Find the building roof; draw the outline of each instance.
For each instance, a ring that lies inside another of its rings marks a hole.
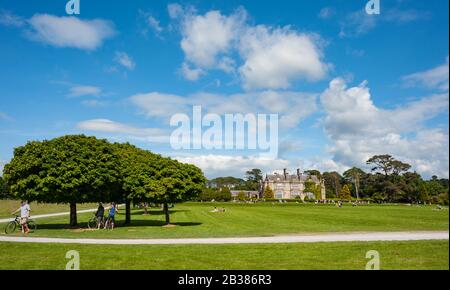
[[[304,182],[308,180],[309,179],[316,183],[320,183],[320,181],[318,177],[314,175],[310,175],[301,173],[299,175],[286,173],[286,175],[278,173],[273,173],[275,174],[268,174],[267,173],[265,181],[281,182],[285,181],[290,182],[297,182],[301,181]]]

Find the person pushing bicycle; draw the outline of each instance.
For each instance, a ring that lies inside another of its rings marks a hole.
[[[104,212],[105,210],[102,203],[100,201],[98,207],[98,208],[95,214],[95,215],[97,219],[97,229],[100,229],[100,227],[103,221],[104,217]]]
[[[17,210],[12,213],[13,215],[18,212],[20,211],[20,223],[22,231],[22,233],[24,233],[28,234],[30,231],[29,227],[28,226],[28,217],[29,219],[31,209],[29,205],[27,200],[23,200],[21,203],[21,206]]]

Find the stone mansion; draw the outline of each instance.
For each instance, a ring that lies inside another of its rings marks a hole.
[[[274,197],[278,199],[293,199],[299,197],[303,200],[306,197],[314,199],[317,197],[313,193],[309,192],[305,192],[305,182],[309,180],[313,181],[316,185],[320,186],[320,199],[324,200],[326,198],[324,181],[318,178],[317,176],[305,174],[300,172],[298,168],[296,174],[290,174],[285,168],[282,174],[280,173],[267,174],[262,183],[261,190],[262,194],[267,186],[274,192]]]

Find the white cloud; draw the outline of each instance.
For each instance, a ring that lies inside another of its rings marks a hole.
[[[132,58],[126,53],[124,52],[117,51],[115,54],[114,61],[121,65],[127,69],[129,70],[133,70],[134,69],[136,65]]]
[[[290,87],[292,81],[303,79],[314,81],[321,79],[326,75],[329,66],[322,61],[322,50],[323,42],[318,35],[297,32],[288,26],[281,28],[275,28],[262,25],[252,26],[247,23],[248,14],[244,8],[240,8],[229,15],[224,15],[219,11],[213,10],[199,16],[194,9],[184,10],[180,5],[169,7],[169,13],[172,18],[180,19],[182,36],[181,47],[185,55],[185,60],[182,67],[183,75],[189,80],[196,80],[201,76],[206,74],[208,70],[220,70],[235,75],[238,70],[243,85],[247,90],[262,89],[285,89]]]
[[[0,25],[15,27],[22,27],[26,24],[26,20],[19,16],[12,14],[10,11],[2,10],[0,12]]]
[[[317,96],[312,94],[297,92],[290,92],[264,91],[264,92],[223,95],[200,93],[183,97],[174,95],[155,92],[143,94],[138,94],[130,97],[130,101],[134,104],[149,118],[164,118],[168,121],[171,116],[178,113],[191,113],[193,105],[201,105],[204,111],[218,114],[231,113],[242,113],[240,114],[252,113],[279,114],[280,119],[279,124],[282,129],[291,128],[297,125],[305,118],[317,110],[316,100]]]
[[[95,86],[81,85],[77,85],[70,87],[69,92],[67,96],[70,97],[94,96],[97,97],[101,95],[102,91],[101,88]]]
[[[201,68],[213,68],[218,66],[221,61],[220,56],[228,52],[236,38],[246,18],[246,13],[244,9],[240,9],[230,16],[221,15],[220,11],[210,11],[203,15],[199,15],[185,14],[182,23],[182,33],[181,48],[183,49],[187,61]]]
[[[202,69],[198,68],[191,68],[188,63],[183,63],[181,69],[180,68],[181,73],[184,77],[186,79],[191,81],[195,81],[199,79],[204,73],[204,72]]]
[[[442,90],[447,91],[449,90],[449,57],[447,56],[445,63],[427,71],[415,73],[407,76],[403,77],[403,80],[407,86],[424,86],[430,88]]]
[[[247,30],[240,40],[240,51],[245,61],[243,66],[239,68],[242,79],[245,88],[250,89],[270,88],[271,89],[288,88],[293,80],[302,78],[312,81],[318,80],[324,77],[327,71],[327,65],[321,61],[322,53],[319,45],[318,37],[310,34],[302,34],[292,30],[287,27],[283,28],[272,29],[265,26],[258,26]]]
[[[115,34],[114,25],[110,22],[102,19],[84,20],[74,17],[60,17],[47,14],[36,14],[28,20],[30,28],[28,31],[28,36],[33,40],[39,41],[44,43],[58,47],[71,47],[86,50],[94,50],[101,46],[105,40],[111,37]]]
[[[449,147],[448,138],[448,130],[427,128],[423,125],[424,121],[431,119],[442,113],[448,113],[448,94],[438,94],[427,97],[390,110],[380,108],[374,105],[366,82],[356,87],[347,88],[345,81],[341,79],[336,79],[331,82],[329,87],[321,96],[321,102],[327,115],[323,121],[325,132],[332,142],[327,151],[333,155],[333,160],[340,166],[363,166],[368,158],[376,154],[390,154],[413,165],[413,168],[424,174],[434,174],[448,178],[448,165],[449,161],[448,154]]]
[[[288,160],[278,159],[263,158],[255,156],[239,156],[217,155],[210,154],[210,155],[174,156],[174,158],[184,163],[194,164],[203,170],[203,171],[208,178],[212,178],[222,176],[244,176],[246,171],[253,168],[260,168],[264,172],[270,172],[276,169],[281,169],[289,167],[290,163]]]
[[[167,131],[157,128],[140,128],[109,120],[107,119],[93,119],[80,122],[76,125],[77,129],[84,131],[89,131],[105,133],[123,134],[136,137],[144,138],[150,142],[168,142],[169,139]]]

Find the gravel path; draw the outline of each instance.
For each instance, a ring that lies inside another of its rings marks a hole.
[[[237,237],[215,238],[194,238],[172,239],[76,239],[54,238],[22,237],[18,237],[0,236],[0,242],[46,243],[81,244],[100,244],[123,245],[152,245],[175,244],[248,244],[271,243],[302,243],[325,242],[340,242],[363,241],[402,241],[425,240],[449,240],[449,231],[441,232],[379,232],[357,233],[331,233],[304,235],[274,236],[272,237]]]

